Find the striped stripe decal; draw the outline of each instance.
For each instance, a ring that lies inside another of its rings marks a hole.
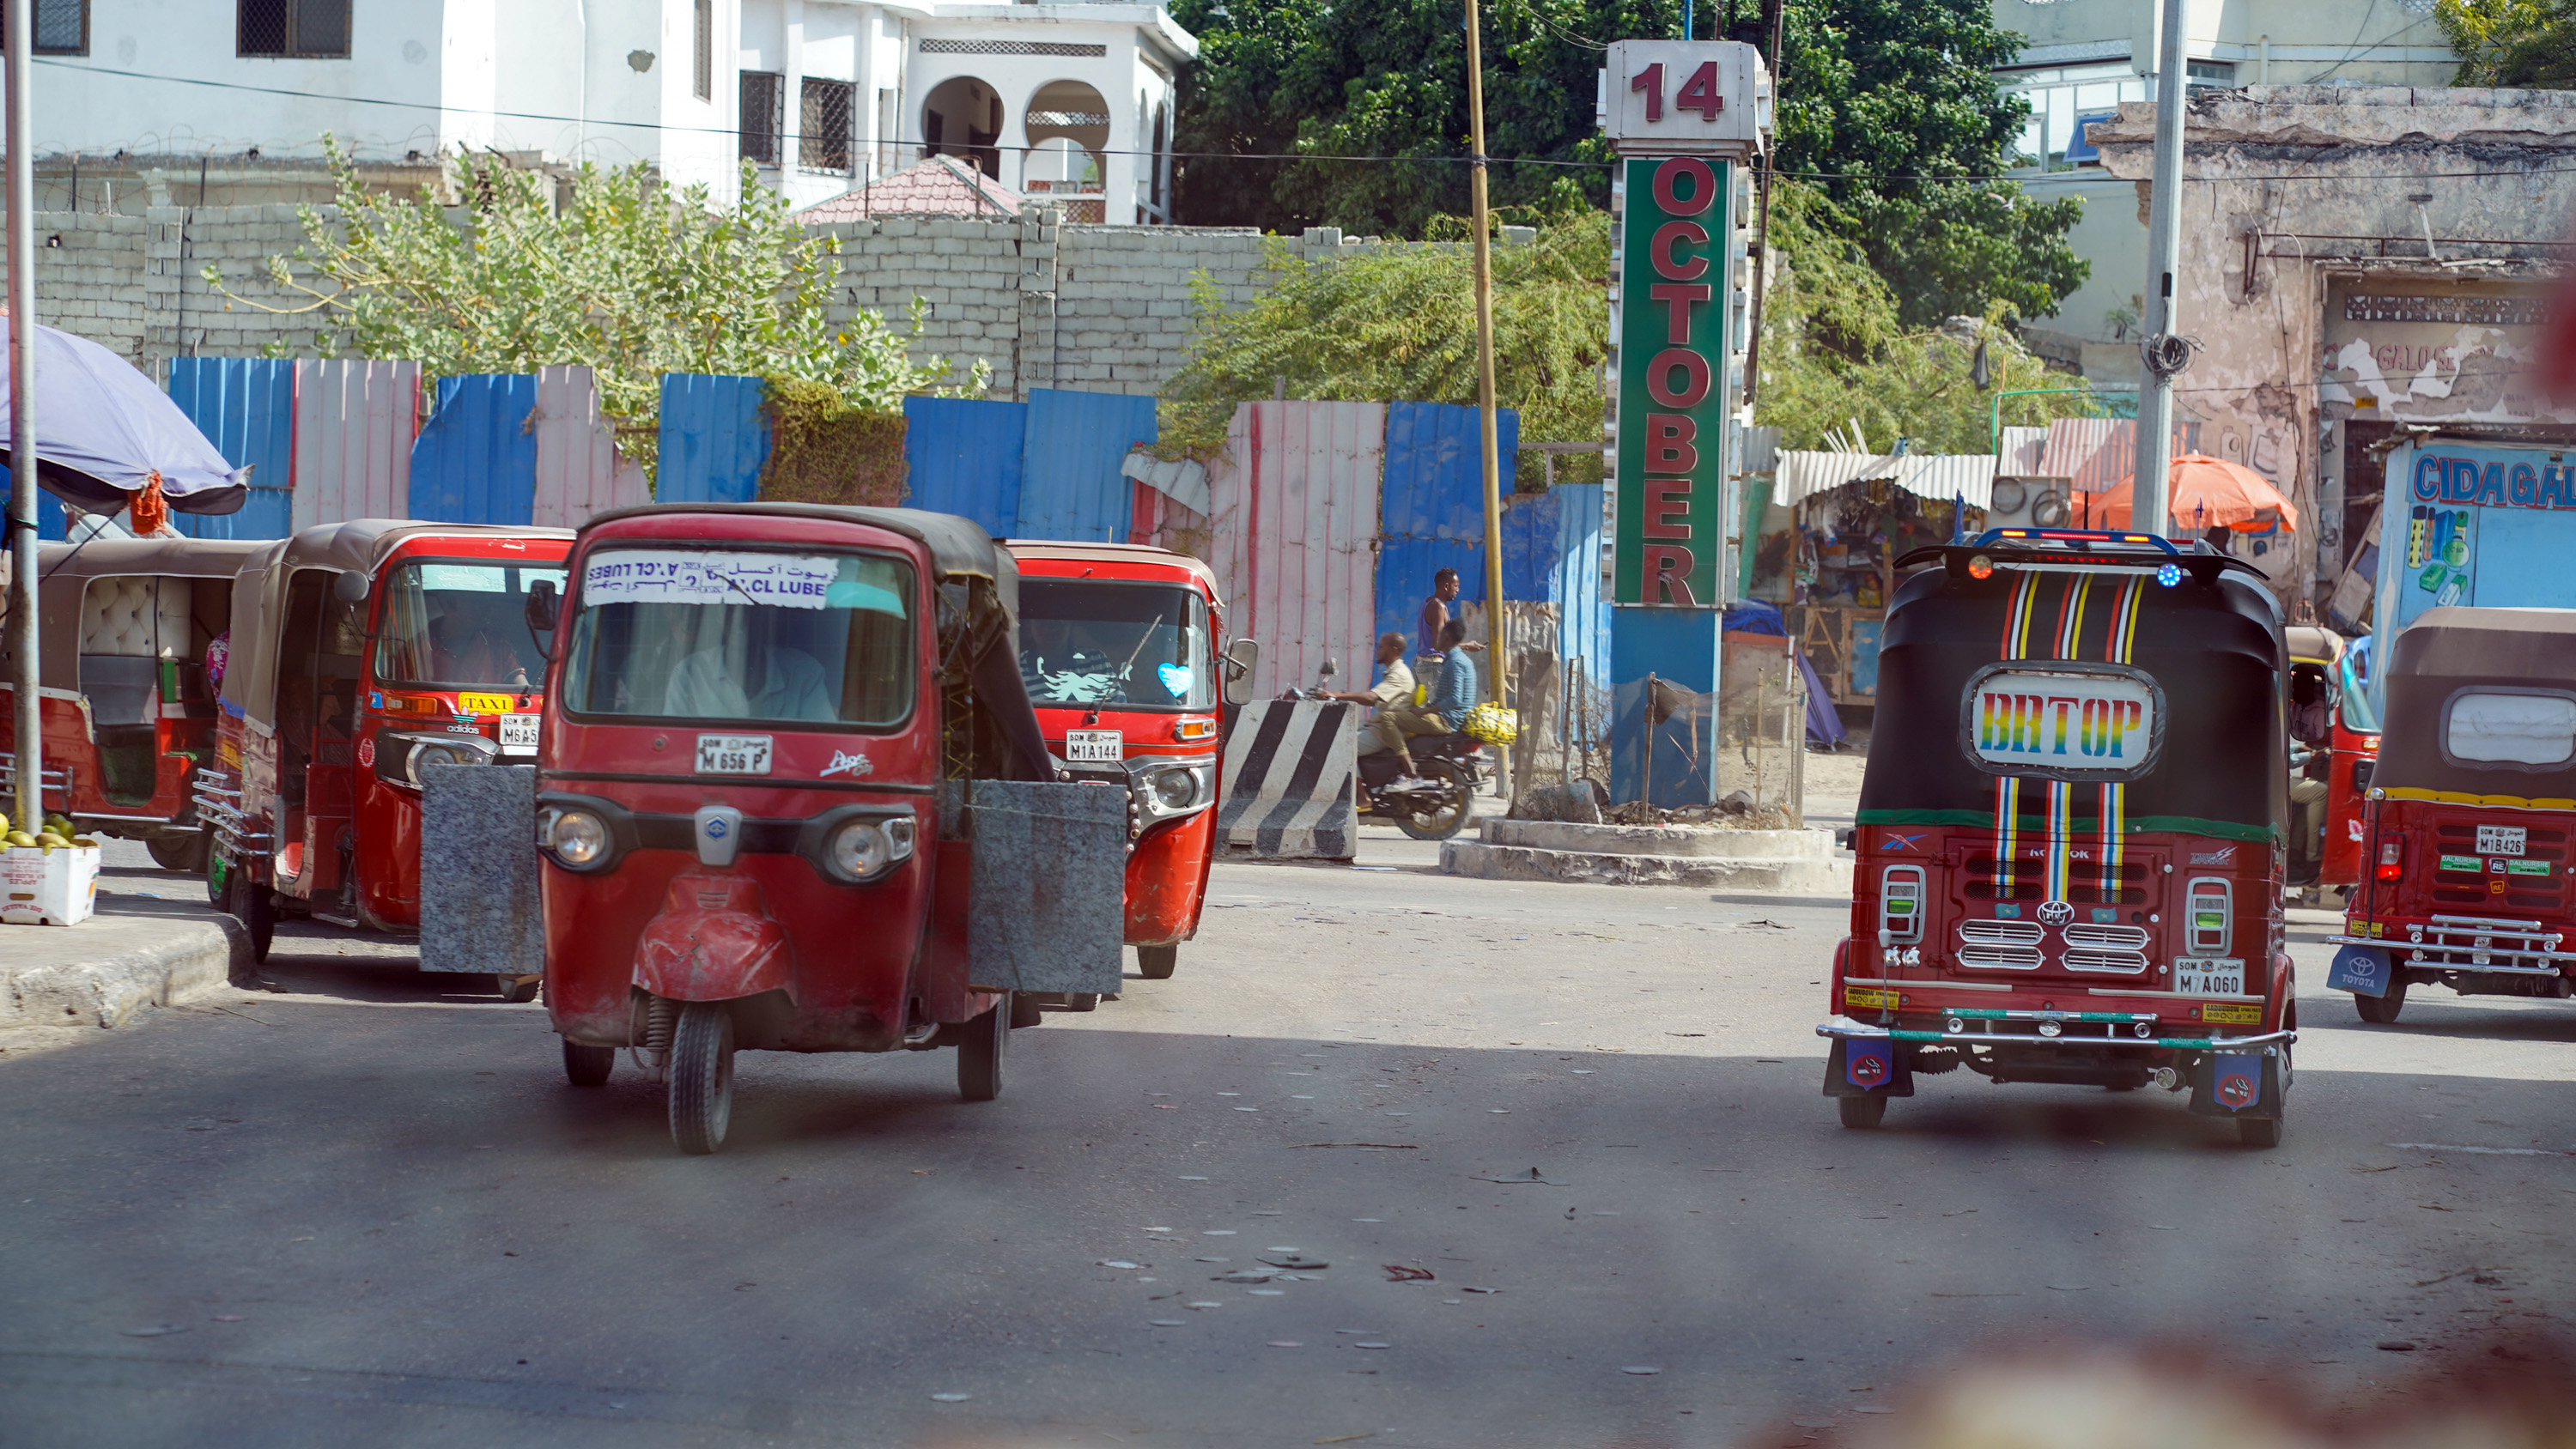
[[[2126,831],[2124,782],[2106,782],[2102,784],[2098,812],[2101,824],[2103,869],[2101,887],[2105,901],[2118,901]],[[2142,581],[2132,577],[2123,586],[2113,610],[2106,656],[2111,663],[2126,665],[2131,662],[2139,610],[2143,597]]]
[[[1997,775],[1995,823],[1997,834],[1995,887],[2009,898],[2014,882],[2014,863],[2017,855],[2021,781],[2017,776]],[[2004,660],[2025,658],[2039,577],[2036,573],[2019,573],[2008,605],[2006,627],[2001,649]]]

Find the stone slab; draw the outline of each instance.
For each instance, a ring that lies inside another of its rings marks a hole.
[[[536,768],[532,765],[431,764],[423,769],[420,969],[435,972],[536,975],[544,969],[544,932],[535,831]]]
[[[1129,797],[1126,789],[1106,784],[974,780],[942,801],[943,821],[962,819],[972,852],[968,944],[970,985],[991,990],[1107,994],[1121,990]]]
[[[172,1005],[238,980],[249,981],[253,969],[247,934],[234,918],[204,909],[152,902],[150,907],[102,893],[99,912],[76,927],[0,926],[0,1030],[77,1026],[109,1028],[131,1024],[152,1007]]]
[[[1848,898],[1854,866],[1848,860],[1756,859],[1576,852],[1452,839],[1442,844],[1441,865],[1444,873],[1482,879],[1637,885],[1673,885],[1721,891]]]
[[[1505,818],[1484,820],[1480,829],[1484,843],[1594,854],[1829,862],[1836,856],[1832,833],[1824,830],[1713,830],[1679,826],[1629,826]]]

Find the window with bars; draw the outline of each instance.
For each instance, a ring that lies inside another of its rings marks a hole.
[[[780,73],[745,71],[740,73],[740,156],[767,167],[782,164],[785,77]]]
[[[714,36],[713,0],[694,0],[692,64],[693,68],[693,92],[699,100],[712,100]]]
[[[33,20],[35,36],[34,54],[88,55],[89,0],[35,0]],[[5,15],[0,15],[0,49],[6,49]]]
[[[237,54],[246,57],[309,58],[346,58],[349,54],[352,0],[237,0]]]
[[[803,80],[800,101],[799,168],[822,173],[847,174],[853,169],[852,140],[855,124],[856,85],[851,82],[808,77]]]

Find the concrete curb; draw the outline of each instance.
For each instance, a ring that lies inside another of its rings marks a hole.
[[[1852,886],[1852,862],[1788,858],[1752,859],[1578,852],[1453,840],[1442,844],[1441,867],[1444,873],[1482,879],[1677,886],[1742,892],[1848,897]]]
[[[231,916],[206,912],[179,916],[152,914],[102,914],[72,928],[0,927],[0,1019],[0,1030],[71,1026],[117,1027],[134,1021],[151,1007],[172,1005],[249,977],[253,968],[246,930]]]

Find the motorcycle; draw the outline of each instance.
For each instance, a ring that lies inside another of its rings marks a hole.
[[[1446,840],[1460,833],[1472,817],[1472,799],[1486,785],[1484,746],[1476,737],[1460,732],[1441,736],[1415,736],[1409,743],[1422,784],[1399,788],[1394,785],[1401,772],[1398,756],[1388,751],[1360,754],[1357,760],[1357,805],[1361,814],[1391,822],[1411,838],[1429,841]],[[1330,700],[1325,684],[1339,672],[1337,659],[1326,658],[1320,666],[1316,685],[1308,690],[1289,689],[1280,696],[1284,700]]]

